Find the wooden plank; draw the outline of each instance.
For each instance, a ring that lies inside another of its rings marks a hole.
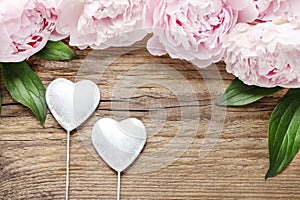
[[[229,85],[233,77],[226,73],[224,63],[218,63],[218,70],[211,68],[198,70],[193,65],[181,60],[171,59],[167,56],[153,57],[145,50],[145,40],[129,48],[113,48],[103,51],[76,51],[81,59],[67,62],[50,62],[31,58],[30,62],[46,86],[55,78],[62,77],[73,80],[88,79],[95,80],[101,90],[101,102],[94,115],[76,131],[71,134],[70,199],[115,199],[117,175],[109,169],[97,155],[90,144],[90,133],[93,123],[102,117],[112,117],[119,120],[129,116],[138,118],[144,122],[149,133],[148,142],[139,159],[122,175],[122,199],[293,199],[300,199],[299,178],[300,161],[296,158],[284,173],[265,182],[264,177],[268,167],[267,136],[267,125],[272,110],[285,91],[279,92],[252,105],[239,108],[218,108],[213,104],[220,96],[225,87]],[[0,199],[63,199],[65,182],[65,152],[66,135],[62,128],[57,124],[48,111],[46,124],[43,128],[29,111],[12,100],[1,84],[3,103],[0,125]],[[216,143],[205,157],[201,157],[201,152],[209,140]],[[224,122],[224,126],[219,135],[216,127]],[[211,135],[207,135],[210,122],[215,122],[212,127]],[[183,133],[179,130],[185,125],[191,125]]]

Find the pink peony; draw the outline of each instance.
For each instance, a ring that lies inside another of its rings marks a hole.
[[[233,74],[245,83],[249,85],[255,85],[263,87],[272,87],[279,86],[293,88],[300,87],[300,70],[299,66],[300,56],[300,19],[283,19],[272,22],[261,23],[256,25],[251,25],[243,23],[237,25],[224,39],[223,45],[224,49],[224,60],[226,64],[226,68],[228,72]]]
[[[51,39],[60,39],[70,34],[70,45],[77,46],[82,49],[83,49],[89,46],[95,49],[104,49],[110,46],[126,46],[131,45],[135,42],[142,39],[146,35],[146,31],[141,30],[144,19],[145,11],[145,0],[88,0],[84,1],[80,0],[72,4],[72,0],[63,0],[59,7],[61,11],[61,13],[58,25]],[[72,16],[63,12],[72,13]]]
[[[152,29],[150,30],[155,33],[152,38],[148,41],[147,49],[154,55],[162,55],[167,53],[173,58],[178,58],[187,60],[200,67],[204,67],[208,66],[214,62],[220,61],[222,57],[222,43],[224,36],[228,33],[230,29],[236,25],[238,16],[238,10],[246,9],[245,4],[237,3],[233,0],[206,0],[208,1],[190,0],[183,1],[175,0],[154,0],[148,2],[148,14],[145,26]],[[250,21],[255,19],[258,15],[246,17],[246,10],[244,13],[245,19]]]
[[[0,0],[1,3],[0,14],[0,62],[19,62],[24,60],[42,49],[45,45],[52,31],[54,30],[57,19],[57,15],[55,7],[55,1],[51,0]]]

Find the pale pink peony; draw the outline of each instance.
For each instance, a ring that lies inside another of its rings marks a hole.
[[[208,66],[214,62],[220,61],[222,57],[222,45],[223,37],[228,33],[230,29],[236,25],[239,11],[247,8],[242,4],[237,3],[233,0],[229,1],[223,0],[205,0],[207,1],[191,0],[182,1],[176,0],[154,0],[152,1],[148,1],[148,13],[146,19],[145,27],[149,28],[154,34],[152,38],[148,41],[147,48],[152,55],[162,55],[167,53],[173,58],[178,58],[187,60],[200,67],[204,67]],[[257,13],[253,18],[253,15],[246,17],[246,10],[245,13],[245,20],[253,20],[257,17]]]
[[[57,1],[49,0],[0,0],[0,45],[0,62],[19,62],[24,60],[39,51],[45,46],[52,31],[54,30],[57,19],[56,6]]]
[[[104,49],[111,46],[128,46],[145,37],[146,31],[142,29],[145,13],[145,0],[86,0],[84,1],[80,0],[72,4],[72,0],[63,0],[59,7],[61,11],[59,22],[55,32],[53,34],[52,39],[60,39],[70,34],[70,45],[77,46],[81,49],[83,49],[89,46],[95,49]],[[73,13],[71,16],[63,12]]]
[[[300,87],[300,69],[299,65],[300,61],[300,19],[283,19],[272,22],[261,23],[256,25],[251,25],[243,23],[237,25],[224,39],[223,45],[224,49],[224,60],[226,64],[226,68],[228,72],[233,74],[245,83],[249,85],[255,85],[263,87],[271,87],[280,86],[290,88],[295,88]]]

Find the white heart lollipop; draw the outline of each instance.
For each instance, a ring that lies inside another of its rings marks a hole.
[[[49,108],[54,117],[57,121],[67,132],[67,149],[66,172],[66,199],[68,199],[69,177],[69,157],[70,135],[70,131],[74,130],[90,117],[97,107],[100,101],[100,92],[97,86],[94,82],[88,80],[84,80],[74,83],[66,79],[60,78],[51,82],[48,87],[46,91],[46,101]]]
[[[131,165],[138,156],[142,150],[146,142],[147,138],[146,128],[140,120],[133,118],[126,119],[120,122],[114,120],[109,118],[103,118],[98,121],[94,126],[92,132],[92,141],[95,148],[98,153],[103,160],[113,169],[118,172],[118,186],[117,199],[121,198],[120,197],[120,175],[122,171],[123,171]]]

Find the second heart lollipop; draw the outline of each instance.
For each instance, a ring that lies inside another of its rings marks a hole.
[[[94,126],[92,132],[92,141],[95,148],[98,153],[103,160],[113,169],[118,172],[118,182],[117,199],[120,200],[120,180],[121,172],[130,166],[135,160],[138,156],[142,150],[146,142],[147,138],[146,128],[140,120],[133,118],[129,118],[118,122],[112,119],[108,118],[103,118],[98,121]]]

